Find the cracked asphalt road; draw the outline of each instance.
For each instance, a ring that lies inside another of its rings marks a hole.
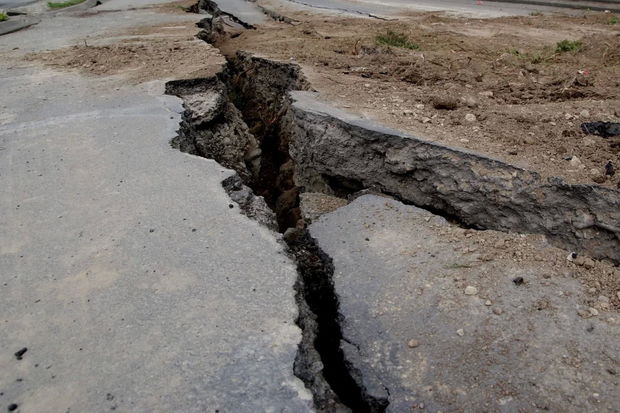
[[[125,11],[80,17],[69,15],[47,18],[34,28],[2,37],[0,72],[0,211],[0,349],[0,409],[16,404],[21,412],[164,411],[309,411],[312,397],[292,371],[301,331],[294,323],[297,315],[293,287],[297,272],[273,233],[242,215],[225,193],[219,182],[231,174],[215,162],[177,152],[168,145],[178,128],[182,110],[180,99],[164,95],[163,79],[130,87],[122,76],[86,78],[74,72],[64,73],[21,61],[24,52],[74,45],[103,32],[114,33],[138,25],[198,21],[199,15],[173,15],[141,9],[128,11],[136,2],[109,2]],[[27,347],[21,361],[13,354]]]

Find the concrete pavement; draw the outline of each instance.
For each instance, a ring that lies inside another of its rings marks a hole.
[[[339,300],[343,338],[340,345],[357,376],[359,385],[373,397],[390,401],[386,412],[428,411],[503,412],[539,411],[568,412],[614,412],[620,403],[616,355],[620,353],[620,324],[614,314],[601,312],[599,317],[583,316],[587,295],[586,288],[577,281],[563,251],[553,251],[544,241],[491,231],[468,231],[426,211],[387,198],[366,194],[346,206],[323,216],[310,226],[310,231],[326,254],[332,257],[334,290]],[[524,258],[541,254],[542,259]]]
[[[0,48],[0,193],[0,311],[2,324],[0,338],[0,408],[6,409],[14,403],[21,412],[166,411],[203,412],[310,411],[311,395],[292,371],[301,332],[295,324],[297,313],[293,288],[297,273],[274,233],[242,215],[223,190],[219,182],[232,173],[214,162],[178,152],[168,145],[178,127],[182,110],[180,99],[163,95],[163,80],[130,87],[119,77],[85,78],[76,73],[62,73],[21,61],[24,52],[81,44],[86,37],[140,25],[201,19],[199,15],[176,16],[144,10],[46,18],[35,29],[3,36]],[[123,10],[135,6],[131,1],[115,4]],[[13,354],[27,347],[20,360]]]

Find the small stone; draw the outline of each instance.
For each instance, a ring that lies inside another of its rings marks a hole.
[[[458,329],[456,332],[457,335],[462,337],[463,335],[464,337],[464,330],[462,329]]]
[[[425,123],[429,123],[431,122],[431,118],[427,117],[423,117],[421,120],[422,123],[427,124]]]
[[[601,295],[598,297],[598,301],[602,303],[609,303],[610,299],[608,297]]]
[[[588,258],[585,258],[583,264],[584,267],[590,269],[594,268],[595,264],[595,263],[592,259]]]
[[[485,303],[486,306],[491,306],[492,304],[493,303],[489,300],[486,300]]]
[[[423,104],[417,104],[416,103],[415,108],[421,110],[425,108],[425,105]]]
[[[597,142],[594,139],[587,137],[582,140],[582,144],[585,146],[590,146],[595,144]]]
[[[566,259],[569,261],[573,262],[577,257],[577,253],[573,252],[569,253]]]
[[[605,166],[605,175],[608,176],[614,176],[615,174],[615,169],[613,164],[611,160],[607,162]]]
[[[597,316],[599,315],[599,311],[596,309],[592,307],[591,308],[590,306],[589,311],[592,316]]]
[[[305,232],[301,229],[292,227],[290,227],[284,232],[283,237],[283,239],[288,242],[291,242],[296,241],[302,238]]]
[[[435,109],[453,110],[458,107],[458,102],[455,98],[448,96],[437,96],[432,99],[432,104]]]
[[[363,85],[365,86],[363,87],[369,88],[371,85],[367,83]]]
[[[411,348],[415,348],[419,346],[420,344],[418,340],[413,339],[408,342],[408,346]]]
[[[475,295],[478,293],[478,289],[476,287],[472,286],[467,286],[464,291],[465,295]]]
[[[577,312],[578,315],[583,318],[588,318],[592,316],[592,314],[587,310],[583,309],[579,309]]]
[[[589,111],[584,109],[584,110],[581,111],[580,114],[581,117],[586,118],[590,117],[590,113]]]
[[[15,353],[14,354],[17,360],[22,360],[23,356],[27,351],[28,350],[27,347],[23,347],[23,348],[19,350]]]
[[[409,116],[413,115],[414,112],[411,110],[403,110],[403,115],[405,116]]]
[[[475,115],[470,113],[469,113],[465,115],[465,120],[468,122],[475,122],[477,119]]]
[[[581,256],[578,256],[574,261],[575,264],[581,266],[583,266],[585,262],[585,258]]]
[[[497,307],[494,307],[496,308],[492,308],[494,309],[492,310],[495,315],[500,315],[504,312],[503,311],[501,308]]]
[[[461,102],[467,106],[467,107],[474,108],[478,106],[478,102],[474,97],[470,96],[463,96],[465,97],[461,97]]]
[[[580,169],[584,169],[585,167],[585,166],[577,156],[572,156],[569,162],[569,163],[572,167]]]
[[[490,98],[494,96],[494,93],[491,91],[483,91],[478,93],[480,96]]]

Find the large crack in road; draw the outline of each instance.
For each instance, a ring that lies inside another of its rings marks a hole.
[[[313,101],[306,92],[312,88],[297,66],[237,52],[216,77],[168,82],[166,92],[183,98],[185,110],[179,134],[171,144],[182,151],[213,159],[239,174],[224,181],[222,185],[248,216],[281,233],[297,266],[299,276],[295,286],[299,311],[298,324],[303,333],[294,372],[313,393],[315,407],[322,412],[349,409],[358,412],[379,412],[387,409],[389,389],[371,392],[364,387],[364,378],[342,351],[342,316],[339,312],[338,294],[334,291],[332,262],[307,231],[300,207],[300,193],[313,192],[346,198],[368,189],[389,195],[403,202],[421,207],[469,228],[542,233],[558,245],[619,262],[617,243],[620,232],[619,199],[616,191],[588,185],[568,185],[561,182],[544,182],[537,174],[477,155],[430,143],[366,123]],[[251,25],[228,13],[220,12],[214,2],[201,0],[193,9],[207,11],[212,15],[198,24],[203,30],[198,37],[214,45],[225,41],[229,30],[252,29]]]
[[[238,175],[224,181],[223,185],[233,200],[239,203],[245,214],[274,230],[282,231],[290,254],[297,264],[298,278],[295,287],[299,313],[297,323],[302,330],[303,337],[295,364],[295,373],[312,391],[316,408],[322,411],[334,411],[345,407],[357,412],[382,412],[387,405],[387,400],[371,396],[361,385],[362,381],[345,358],[340,346],[342,337],[337,297],[333,289],[331,260],[308,234],[299,209],[299,188],[295,186],[293,177],[294,165],[289,153],[290,125],[286,116],[289,102],[286,92],[308,88],[308,84],[295,65],[278,63],[241,53],[229,60],[225,69],[215,78],[173,81],[166,84],[166,92],[181,97],[186,108],[178,135],[172,142],[173,146],[185,152],[213,159],[236,171]]]

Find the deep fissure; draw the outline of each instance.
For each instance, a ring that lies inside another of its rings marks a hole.
[[[295,373],[313,393],[315,407],[321,411],[336,411],[343,407],[362,412],[384,411],[389,403],[387,397],[369,395],[363,384],[363,379],[343,353],[342,321],[333,282],[333,264],[308,233],[300,208],[300,192],[321,192],[343,198],[349,198],[370,190],[391,196],[404,203],[421,207],[456,224],[470,228],[533,232],[528,220],[521,222],[522,216],[531,217],[533,213],[518,202],[513,206],[510,192],[498,206],[490,202],[491,208],[499,208],[501,217],[508,227],[488,223],[488,219],[471,213],[490,203],[474,192],[475,208],[467,204],[470,194],[459,187],[454,197],[444,196],[445,189],[430,183],[434,182],[451,189],[452,181],[443,175],[456,168],[470,186],[475,189],[488,184],[488,193],[497,193],[512,188],[512,179],[503,178],[509,173],[523,185],[530,185],[538,179],[534,174],[485,158],[426,143],[418,143],[392,134],[381,140],[375,137],[383,132],[370,129],[368,145],[355,147],[347,144],[343,153],[325,159],[331,162],[345,156],[336,167],[325,163],[317,169],[313,159],[325,148],[309,151],[300,146],[289,152],[289,141],[294,134],[298,139],[293,142],[312,145],[313,140],[303,141],[303,135],[312,130],[312,121],[321,120],[296,110],[289,92],[311,89],[297,65],[277,62],[239,52],[229,57],[225,69],[215,77],[167,83],[167,92],[182,97],[186,108],[178,137],[171,143],[180,150],[216,160],[239,174],[222,182],[225,189],[247,215],[284,234],[290,254],[296,260],[299,275],[295,287],[300,316],[297,322],[303,334],[295,364]],[[247,25],[230,15],[220,12],[211,0],[200,0],[208,6],[211,16],[198,23],[203,30],[197,37],[216,45],[239,34],[229,28],[231,22],[248,29]],[[586,199],[580,193],[590,191],[589,187],[552,183],[537,190],[553,193],[567,192],[570,202]],[[351,134],[352,141],[362,135],[359,127],[334,119],[335,133]],[[372,169],[362,163],[382,159],[381,172],[389,175],[384,181],[368,175]],[[502,178],[488,182],[475,174],[478,167],[489,169]],[[552,227],[550,235],[569,246],[575,243]],[[308,138],[323,139],[318,129],[308,133]],[[543,205],[537,200],[527,199],[537,212]],[[408,152],[407,145],[420,145],[419,152]],[[359,167],[352,162],[353,170],[346,170],[350,158],[360,162]],[[413,193],[405,192],[404,187],[414,188]],[[421,165],[410,164],[415,158]],[[436,163],[446,170],[436,170]],[[413,187],[406,180],[413,177]],[[605,227],[594,220],[595,227]],[[612,226],[609,233],[616,233],[616,228]],[[302,172],[297,180],[296,172]]]
[[[320,411],[339,411],[349,409],[355,412],[383,412],[388,404],[387,399],[374,397],[363,388],[361,376],[346,359],[341,347],[342,334],[338,300],[332,280],[333,266],[330,258],[322,252],[316,241],[311,237],[301,216],[299,205],[300,188],[294,182],[294,164],[288,152],[288,144],[291,132],[287,112],[289,103],[287,91],[309,89],[309,85],[296,65],[275,62],[239,52],[216,77],[168,82],[165,92],[182,97],[185,109],[178,136],[170,143],[182,151],[213,159],[237,171],[237,175],[225,180],[222,185],[247,215],[284,234],[289,253],[296,262],[298,273],[295,289],[299,313],[297,323],[303,331],[294,367],[295,373],[313,393],[315,407]]]

